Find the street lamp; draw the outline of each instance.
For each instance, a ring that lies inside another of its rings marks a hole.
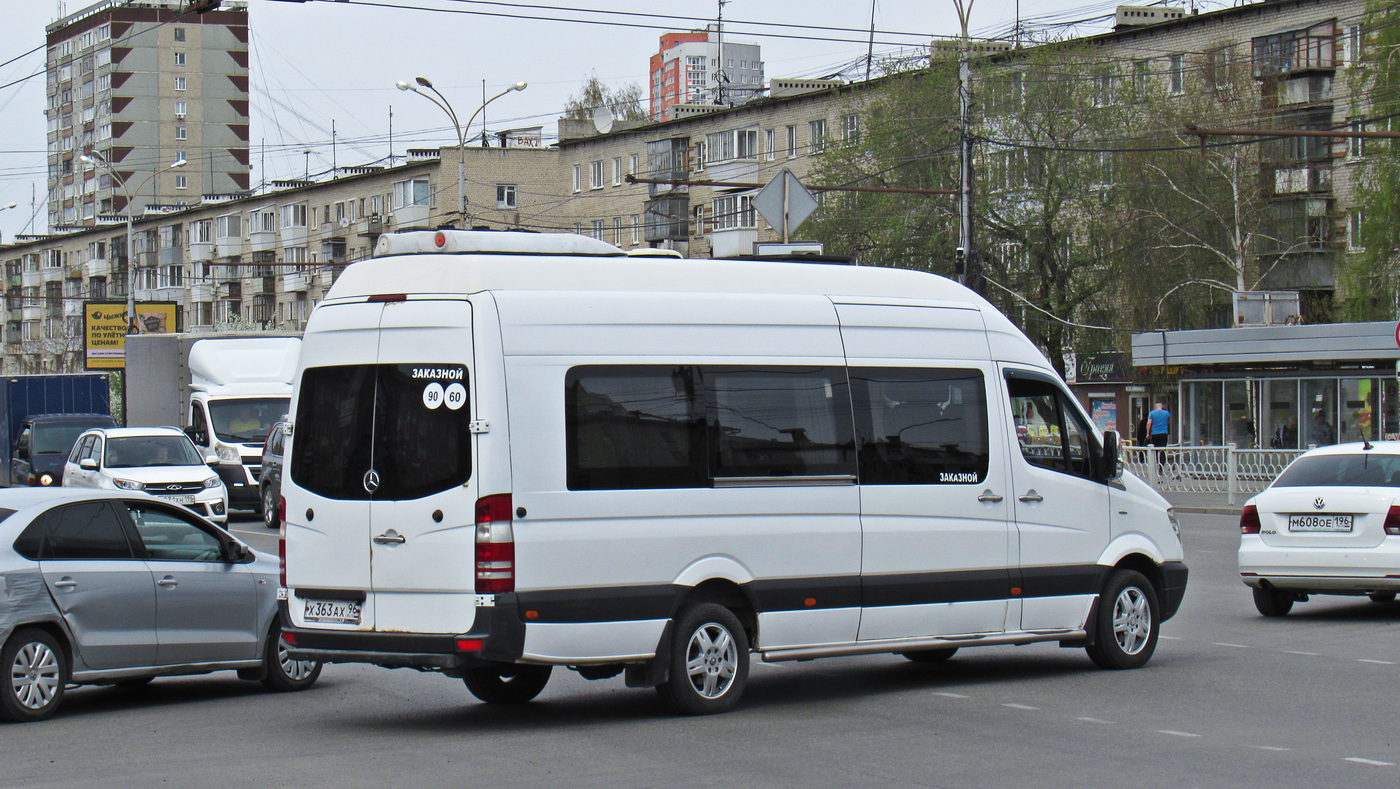
[[[498,94],[484,101],[472,115],[464,126],[460,123],[458,117],[447,100],[432,84],[426,77],[418,76],[414,80],[417,85],[431,91],[432,96],[420,90],[414,85],[404,81],[395,82],[399,90],[412,92],[424,97],[443,110],[452,121],[457,134],[459,153],[458,180],[458,199],[459,221],[464,227],[466,214],[465,207],[466,203],[464,190],[465,176],[464,158],[466,143],[465,134],[477,116],[488,104],[510,92],[523,90],[529,85],[525,82],[517,82]]]
[[[154,171],[138,184],[134,192],[107,160],[95,151],[78,156],[81,162],[103,168],[114,178],[121,187],[127,199],[125,208],[126,218],[126,247],[128,263],[127,282],[127,334],[135,333],[135,281],[136,259],[133,248],[133,210],[134,196],[155,176],[168,170],[186,166],[186,160],[182,157],[170,164]]]

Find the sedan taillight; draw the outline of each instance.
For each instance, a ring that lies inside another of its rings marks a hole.
[[[1252,505],[1248,505],[1243,508],[1240,520],[1240,529],[1242,534],[1256,534],[1260,533],[1261,527],[1261,523],[1256,506]]]
[[[1400,535],[1400,506],[1391,506],[1388,511],[1384,524],[1384,530],[1387,535]]]

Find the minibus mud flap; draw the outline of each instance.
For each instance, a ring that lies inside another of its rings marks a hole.
[[[630,688],[646,688],[659,686],[667,682],[669,678],[670,649],[673,620],[667,622],[660,637],[654,658],[644,663],[628,665],[625,670],[624,677],[625,685]]]
[[[1084,627],[1085,635],[1079,638],[1062,640],[1058,642],[1061,648],[1085,648],[1096,644],[1097,613],[1101,598],[1097,595],[1091,604]]]

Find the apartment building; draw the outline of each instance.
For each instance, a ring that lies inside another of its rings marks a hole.
[[[99,225],[100,219],[151,206],[185,206],[199,203],[202,195],[240,193],[249,190],[248,12],[244,2],[223,2],[220,9],[201,13],[186,12],[184,0],[107,0],[68,15],[47,27],[47,92],[48,226],[53,229]],[[164,170],[176,160],[186,160],[186,167]]]
[[[467,148],[466,219],[457,212],[457,147],[410,150],[405,162],[392,167],[339,168],[336,178],[320,182],[292,181],[275,183],[269,193],[236,197],[208,195],[195,207],[149,206],[134,219],[129,255],[125,223],[104,216],[98,225],[49,236],[23,236],[0,250],[5,269],[3,374],[82,370],[83,301],[126,301],[129,282],[138,302],[175,302],[178,330],[208,332],[254,328],[298,330],[347,264],[371,255],[378,236],[385,232],[446,226],[541,229],[563,197],[557,185],[557,151],[537,148]]]
[[[660,39],[660,49],[650,57],[650,117],[659,120],[672,119],[671,108],[677,105],[730,105],[743,103],[762,95],[765,84],[761,48],[758,44],[726,41],[717,25],[709,25],[705,30],[664,34]]]

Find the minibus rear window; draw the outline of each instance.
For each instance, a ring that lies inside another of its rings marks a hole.
[[[472,472],[469,390],[466,369],[459,365],[425,364],[393,364],[308,368],[302,376],[290,467],[292,481],[316,494],[337,499],[409,500],[424,497],[468,482]]]
[[[967,369],[851,368],[850,373],[858,439],[859,480],[862,485],[937,484],[977,484],[986,479],[989,462],[987,413],[984,377],[980,371]]]

